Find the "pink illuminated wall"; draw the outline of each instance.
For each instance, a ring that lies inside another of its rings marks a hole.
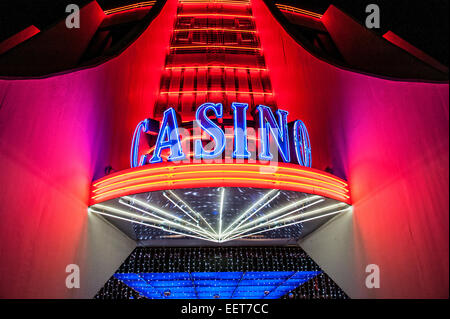
[[[105,167],[110,165],[117,170],[128,167],[130,142],[136,123],[152,114],[170,38],[170,31],[176,8],[176,1],[168,1],[160,14],[136,42],[118,57],[97,67],[42,79],[30,80],[0,80],[0,174],[2,189],[0,196],[1,207],[0,212],[0,298],[23,298],[32,297],[47,298],[82,297],[91,298],[133,249],[135,244],[110,226],[102,226],[100,221],[88,220],[87,208],[90,185],[93,179],[103,176]],[[79,264],[81,268],[82,285],[80,289],[68,290],[65,286],[65,266],[72,263]],[[109,260],[109,266],[103,263],[102,259]],[[111,260],[110,254],[117,259]],[[90,286],[91,281],[97,285]]]
[[[448,243],[449,139],[449,83],[438,84],[387,80],[340,69],[315,58],[291,38],[271,15],[261,0],[253,0],[254,13],[271,78],[278,107],[288,109],[291,117],[303,119],[310,132],[313,156],[313,167],[322,169],[329,164],[337,176],[346,178],[349,182],[354,207],[353,218],[344,219],[346,227],[329,225],[325,230],[317,232],[300,244],[339,285],[352,297],[400,298],[405,297],[417,298],[448,297],[449,248]],[[370,290],[366,288],[364,282],[366,264],[380,265],[382,288]],[[352,37],[352,29],[347,29],[348,37]]]

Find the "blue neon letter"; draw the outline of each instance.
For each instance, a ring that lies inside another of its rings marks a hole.
[[[158,135],[157,140],[153,154],[152,158],[150,159],[150,163],[157,163],[162,162],[161,153],[162,149],[170,148],[170,154],[167,160],[172,161],[181,160],[185,159],[185,155],[183,152],[181,145],[176,116],[176,112],[173,108],[169,108],[164,112],[163,117],[162,124]]]
[[[260,138],[262,149],[259,158],[265,160],[271,160],[274,156],[270,153],[269,136],[269,132],[271,133],[278,146],[279,150],[284,162],[290,162],[289,143],[288,131],[287,124],[287,118],[288,112],[283,110],[278,110],[277,112],[279,120],[279,124],[277,123],[273,114],[270,108],[260,104],[257,108],[259,114],[260,126]]]
[[[295,149],[297,158],[299,165],[305,166],[307,167],[311,167],[312,163],[311,150],[311,146],[309,136],[307,129],[305,125],[301,120],[297,120],[294,124],[294,130],[293,132]]]
[[[249,104],[243,103],[238,103],[234,102],[231,106],[234,112],[234,147],[233,158],[242,158],[246,159],[250,157],[250,153],[248,150],[247,135],[247,131],[246,112]]]
[[[140,140],[141,138],[141,133],[145,133],[149,131],[148,130],[149,124],[148,126],[149,121],[147,119],[145,120],[140,122],[137,126],[134,133],[131,148],[130,164],[132,168],[139,166],[142,166],[145,160],[146,156],[147,155],[142,155],[139,161],[138,160]]]
[[[225,135],[222,129],[207,117],[207,111],[212,110],[217,118],[221,118],[223,115],[223,107],[221,103],[213,104],[215,103],[204,103],[197,109],[196,116],[196,120],[201,129],[208,133],[211,136],[215,143],[215,148],[211,151],[205,151],[203,147],[201,139],[195,140],[194,148],[195,158],[213,159],[220,155],[223,151],[225,147]]]

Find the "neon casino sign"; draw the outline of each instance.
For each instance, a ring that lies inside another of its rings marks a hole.
[[[304,123],[300,120],[288,123],[288,112],[284,110],[277,110],[275,116],[271,108],[260,104],[257,108],[254,117],[258,123],[247,121],[248,104],[234,102],[231,106],[233,117],[228,128],[232,127],[232,133],[227,135],[223,128],[226,126],[222,103],[204,103],[197,108],[194,122],[190,122],[193,130],[201,131],[196,135],[190,137],[190,131],[178,125],[181,121],[180,117],[172,107],[164,112],[161,122],[151,119],[145,119],[138,124],[135,130],[132,141],[130,160],[132,168],[149,164],[159,163],[163,161],[162,151],[169,154],[164,158],[170,162],[189,160],[189,154],[196,160],[211,160],[223,158],[227,137],[233,137],[233,150],[230,156],[232,160],[258,158],[259,161],[275,161],[274,154],[277,153],[279,159],[286,163],[292,163],[311,168],[311,146],[308,132]],[[248,134],[249,128],[253,128],[258,133],[253,140],[259,143],[259,150],[253,154],[249,151],[248,144],[249,138]],[[189,153],[187,149],[190,145],[182,142],[192,140],[193,152]],[[210,142],[209,148],[204,146],[205,138]]]
[[[288,123],[288,112],[283,110],[274,111],[267,106],[259,105],[247,120],[249,105],[235,102],[230,107],[230,116],[225,116],[223,105],[219,103],[204,103],[197,108],[194,116],[183,121],[173,108],[169,108],[164,112],[160,121],[148,118],[138,124],[133,135],[130,160],[131,168],[113,173],[93,182],[91,190],[89,211],[113,220],[117,219],[133,223],[136,236],[144,238],[192,238],[220,243],[247,237],[264,238],[299,238],[303,233],[303,223],[320,219],[325,221],[332,216],[345,212],[351,207],[348,183],[336,176],[311,168],[311,146],[307,129],[301,119]]]

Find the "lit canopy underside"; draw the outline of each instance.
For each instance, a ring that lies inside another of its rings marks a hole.
[[[184,239],[188,238],[218,243],[223,243],[241,239],[269,240],[280,239],[298,239],[309,233],[336,215],[344,212],[351,208],[348,204],[322,196],[293,191],[244,187],[205,187],[148,192],[114,198],[102,203],[96,204],[90,207],[90,212],[102,215],[113,223],[134,239],[140,241],[151,240]]]

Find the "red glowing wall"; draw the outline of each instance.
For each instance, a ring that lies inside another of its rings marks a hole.
[[[173,33],[162,79],[157,105],[155,109],[155,118],[161,118],[163,112],[168,106],[173,107],[183,116],[183,120],[193,120],[198,106],[206,102],[222,103],[224,108],[224,117],[231,118],[231,103],[238,101],[249,104],[249,109],[253,110],[259,104],[275,107],[269,73],[266,67],[253,17],[250,1],[209,3],[198,1],[180,1],[174,23]]]
[[[353,219],[349,219],[347,228],[353,236],[336,232],[328,242],[317,240],[320,244],[305,245],[308,252],[319,264],[351,297],[412,298],[448,297],[448,244],[449,138],[449,84],[441,84],[395,81],[373,77],[337,68],[318,59],[307,52],[289,36],[272,16],[261,0],[253,0],[253,9],[272,82],[278,107],[288,109],[291,117],[302,119],[310,131],[314,167],[322,169],[329,164],[336,175],[347,179],[350,186],[354,208]],[[365,287],[365,266],[373,263],[380,266],[382,283],[381,288],[370,290]],[[344,280],[337,275],[340,269],[353,273]],[[345,29],[348,38],[353,38],[352,29]],[[327,260],[327,254],[335,256],[334,261]]]
[[[90,184],[94,179],[104,176],[104,168],[110,164],[115,171],[129,167],[129,153],[131,138],[137,122],[152,115],[156,99],[176,8],[176,1],[168,1],[161,13],[138,39],[118,57],[97,67],[42,79],[28,80],[0,80],[0,174],[2,189],[0,193],[1,208],[0,239],[0,298],[53,298],[76,297],[92,298],[99,289],[131,251],[130,244],[112,230],[107,230],[101,239],[97,238],[102,228],[95,229],[96,222],[88,219],[87,209]],[[68,290],[65,285],[65,266],[73,263],[81,265],[81,289]],[[119,254],[115,264],[110,265],[109,273],[100,274],[101,280],[96,287],[90,287],[90,281],[97,281],[97,270],[102,258],[108,259],[110,254]]]

